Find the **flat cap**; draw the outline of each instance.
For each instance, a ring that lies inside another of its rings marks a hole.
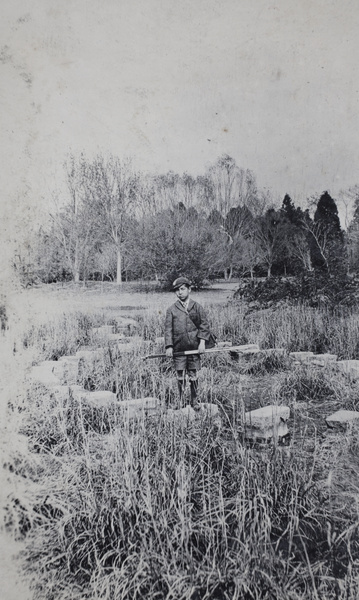
[[[185,277],[181,276],[174,281],[172,285],[172,289],[175,290],[177,289],[183,285],[191,286],[191,283],[189,279]]]

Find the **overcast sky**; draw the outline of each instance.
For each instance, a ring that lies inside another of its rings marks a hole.
[[[134,157],[141,169],[159,172],[172,171],[199,174],[222,153],[230,154],[241,167],[254,170],[260,186],[268,188],[281,197],[287,192],[298,202],[308,195],[328,189],[335,196],[339,190],[359,182],[359,2],[354,0],[106,0],[12,0],[2,3],[0,23],[0,49],[1,201],[7,206],[6,219],[10,220],[19,208],[42,206],[63,181],[63,163],[68,153],[85,151],[89,156],[99,151]]]

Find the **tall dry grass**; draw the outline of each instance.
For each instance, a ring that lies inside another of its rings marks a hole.
[[[129,600],[152,599],[193,600],[226,599],[305,600],[309,598],[355,600],[359,597],[359,469],[357,436],[343,434],[327,436],[323,417],[338,407],[357,408],[357,387],[327,371],[315,371],[307,366],[294,371],[285,360],[277,358],[272,362],[260,356],[237,362],[227,355],[206,357],[200,377],[202,400],[218,404],[223,426],[203,415],[177,423],[168,419],[165,408],[160,416],[124,423],[117,408],[91,410],[76,402],[71,394],[60,399],[41,387],[29,388],[27,397],[14,401],[11,413],[28,442],[30,453],[9,458],[10,477],[24,482],[23,492],[13,493],[7,507],[7,526],[27,544],[21,560],[37,599],[51,600]],[[326,340],[323,350],[354,358],[358,336],[355,313],[330,315],[322,311],[306,311],[301,307],[278,313],[249,314],[232,306],[209,308],[210,321],[220,338],[242,343],[255,342],[264,347],[284,347],[290,350],[319,349],[318,340]],[[142,361],[149,347],[145,344],[131,354],[121,354],[108,347],[94,366],[82,366],[78,382],[93,389],[111,389],[117,393],[119,401],[140,396],[158,396],[168,405],[175,401],[176,381],[167,361]],[[292,446],[247,447],[243,441],[243,412],[248,409],[248,390],[252,401],[264,380],[269,401],[291,406]],[[68,323],[50,324],[24,338],[28,345],[37,345],[40,357],[53,358],[92,341],[88,324],[79,314],[66,317]],[[163,333],[162,315],[147,312],[140,320],[140,333],[145,340],[153,340]]]

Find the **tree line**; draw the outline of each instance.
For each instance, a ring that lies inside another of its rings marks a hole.
[[[144,174],[135,169],[131,160],[123,160],[114,156],[105,157],[101,155],[91,159],[81,155],[69,157],[65,165],[67,194],[50,214],[48,222],[40,227],[26,253],[19,250],[14,259],[14,266],[24,282],[41,281],[46,283],[64,281],[111,280],[120,284],[123,280],[154,279],[166,283],[181,273],[187,274],[198,287],[211,278],[240,276],[252,278],[256,276],[293,275],[317,270],[331,274],[356,270],[359,263],[359,186],[349,190],[356,212],[346,232],[341,229],[336,202],[326,191],[315,202],[314,211],[295,206],[288,194],[279,206],[268,191],[259,189],[253,172],[240,168],[231,156],[223,155],[199,177],[171,172],[157,175]]]

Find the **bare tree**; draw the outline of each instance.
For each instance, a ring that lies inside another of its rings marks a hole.
[[[69,193],[69,200],[62,208],[55,199],[56,210],[51,214],[52,224],[52,231],[61,246],[67,266],[71,273],[75,282],[79,283],[81,271],[85,271],[86,263],[97,240],[98,231],[96,214],[89,189],[89,171],[87,163],[82,154],[78,159],[71,155],[65,165],[67,186]]]
[[[291,230],[291,236],[286,241],[289,251],[289,255],[297,259],[302,265],[305,270],[310,272],[314,270],[312,264],[311,258],[310,247],[308,243],[308,231],[307,227],[304,231],[296,227]]]
[[[304,219],[306,220],[302,220],[302,224],[303,230],[307,232],[311,238],[320,255],[327,270],[329,271],[330,241],[330,231],[328,227],[323,223],[319,221],[318,222],[314,222],[308,219]]]
[[[344,219],[344,228],[347,230],[352,220],[357,206],[359,201],[359,184],[353,186],[346,190],[341,190],[338,195],[337,204],[343,207]]]
[[[107,159],[98,155],[91,165],[91,185],[93,197],[96,204],[100,222],[105,235],[115,246],[117,255],[116,284],[122,284],[123,251],[130,220],[136,211],[137,194],[139,174],[135,171],[131,160],[127,159],[122,161],[118,157],[111,156]]]
[[[261,254],[263,263],[267,269],[267,278],[271,277],[273,265],[284,250],[285,244],[285,239],[282,222],[279,213],[273,209],[269,209],[265,215],[256,219],[255,224],[254,235],[259,247],[259,253]]]

